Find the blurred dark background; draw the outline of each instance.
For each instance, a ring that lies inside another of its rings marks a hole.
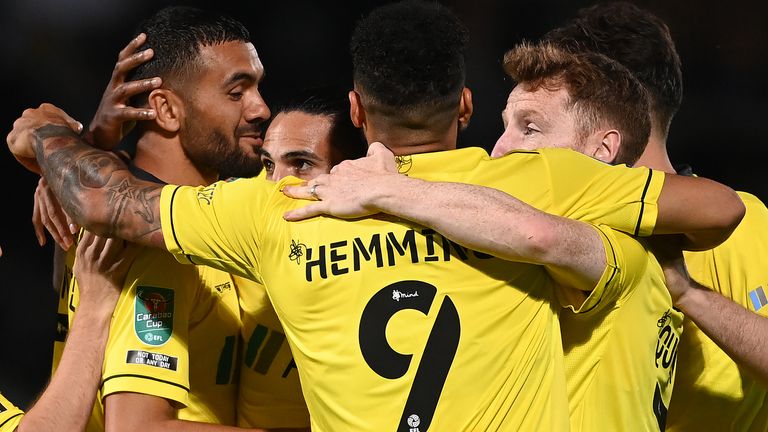
[[[683,105],[671,128],[670,150],[673,161],[690,163],[697,173],[768,199],[764,170],[768,86],[765,71],[768,64],[768,21],[762,2],[752,0],[680,2],[637,0],[637,4],[657,14],[668,23],[682,60],[685,85]],[[5,136],[23,109],[52,101],[85,124],[94,113],[119,51],[130,39],[135,25],[145,16],[171,2],[142,0],[43,0],[3,1],[0,5],[0,38],[3,56],[0,130]],[[3,197],[0,270],[0,330],[3,337],[0,359],[0,391],[19,405],[26,408],[46,382],[50,366],[51,342],[55,330],[55,297],[51,282],[51,247],[38,248],[30,221],[37,176],[22,169],[5,149],[0,161],[6,193]],[[350,80],[350,64],[347,49],[348,38],[356,19],[383,1],[280,1],[276,2],[219,0],[215,2],[186,2],[193,5],[218,8],[245,22],[268,73],[261,87],[268,104],[297,88]],[[502,130],[500,115],[510,88],[499,63],[504,52],[522,39],[534,40],[593,1],[570,0],[506,1],[477,0],[446,2],[465,22],[471,30],[471,48],[468,58],[468,85],[474,92],[475,115],[468,130],[462,135],[460,145],[492,147]]]

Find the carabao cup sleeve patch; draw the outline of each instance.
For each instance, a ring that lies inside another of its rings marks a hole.
[[[170,289],[147,286],[138,286],[136,290],[135,304],[134,325],[135,334],[139,340],[148,345],[155,346],[161,346],[168,342],[172,335],[173,331],[174,301],[174,291]]]

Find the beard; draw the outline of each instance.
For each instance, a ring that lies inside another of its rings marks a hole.
[[[193,121],[189,123],[179,131],[183,152],[199,171],[209,173],[216,173],[221,180],[232,177],[253,177],[261,173],[262,165],[259,157],[250,155],[238,145],[237,138],[239,130],[229,136],[218,129],[203,131],[198,122]],[[202,118],[197,115],[192,118]]]
[[[226,179],[232,177],[240,177],[245,178],[258,176],[262,169],[262,165],[259,157],[251,157],[239,146],[237,142],[228,143],[226,137],[218,131],[213,131],[209,136],[209,141],[218,147],[213,151],[215,156],[211,158],[217,166],[220,179]]]

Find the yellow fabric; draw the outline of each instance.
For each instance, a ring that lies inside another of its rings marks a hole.
[[[229,274],[204,266],[182,266],[169,254],[160,250],[146,249],[136,258],[129,271],[111,322],[102,377],[102,385],[87,431],[98,431],[104,428],[103,398],[115,392],[134,392],[166,398],[180,408],[177,412],[178,419],[233,425],[237,424],[235,410],[239,377],[236,373],[241,345],[239,307],[235,288]],[[80,299],[75,278],[70,283],[70,297],[75,310]],[[160,324],[157,319],[147,317],[147,313],[163,313],[167,324]],[[172,320],[172,331],[165,331],[168,321]],[[70,310],[70,323],[76,311]]]
[[[713,342],[690,321],[685,320],[685,329],[679,351],[679,369],[669,414],[668,431],[676,432],[709,430],[716,431],[758,431],[763,432],[768,430],[768,408],[767,389],[744,372]],[[768,290],[768,211],[759,199],[748,193],[738,192],[746,207],[746,215],[729,239],[713,250],[693,253],[685,253],[685,260],[691,275],[695,280],[733,300],[743,306],[764,316],[768,316],[768,307],[754,308],[749,292],[761,288]]]
[[[254,178],[198,188],[166,186],[161,196],[161,215],[167,248],[182,262],[204,263],[263,282],[282,324],[296,360],[314,431],[425,430],[568,430],[560,334],[551,282],[542,267],[506,262],[456,246],[431,230],[386,216],[349,222],[325,217],[290,224],[281,219],[284,211],[306,204],[286,198],[274,186]],[[482,149],[466,149],[417,155],[399,159],[401,172],[424,179],[468,182],[499,188],[545,210],[607,224],[629,232],[650,233],[656,220],[656,201],[663,182],[663,173],[606,165],[569,150],[554,149],[538,152],[517,152],[492,161]],[[278,187],[297,179],[284,179]]]
[[[582,308],[575,314],[573,305],[561,298],[562,306],[571,306],[560,313],[572,432],[629,431],[662,431],[673,390],[676,355],[682,327],[683,314],[673,308],[671,298],[664,284],[663,271],[654,257],[642,244],[630,236],[601,226],[609,264],[602,281],[590,295]]]
[[[63,262],[62,279],[58,288],[59,299],[57,305],[57,325],[56,334],[54,339],[52,368],[51,374],[52,376],[58,366],[63,350],[65,341],[68,333],[70,321],[70,313],[74,311],[74,291],[70,290],[70,286],[72,282],[74,261],[76,254],[77,243],[82,233],[82,229],[79,234],[74,239],[75,243],[65,253]]]
[[[240,383],[237,410],[239,427],[279,428],[296,427],[309,427],[310,423],[308,411],[302,395],[298,373],[283,329],[268,297],[263,285],[240,277],[233,276],[240,301],[244,345],[240,375]]]
[[[24,414],[24,411],[17,407],[7,399],[0,392],[0,432],[13,432],[19,424]]]

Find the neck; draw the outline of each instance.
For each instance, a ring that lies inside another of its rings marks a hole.
[[[381,142],[396,155],[406,155],[450,150],[457,149],[458,128],[455,120],[450,128],[446,132],[442,131],[438,132],[430,130],[416,130],[383,125],[379,127],[369,124],[364,127],[365,135],[368,143]]]
[[[654,124],[652,127],[648,143],[644,152],[635,164],[635,166],[643,166],[673,174],[676,173],[670,160],[667,152],[666,141],[667,135],[663,132]]]
[[[171,184],[196,186],[211,184],[217,180],[217,174],[205,173],[196,168],[186,156],[178,139],[178,135],[166,136],[153,130],[146,130],[138,141],[134,162],[136,166],[164,181]]]

